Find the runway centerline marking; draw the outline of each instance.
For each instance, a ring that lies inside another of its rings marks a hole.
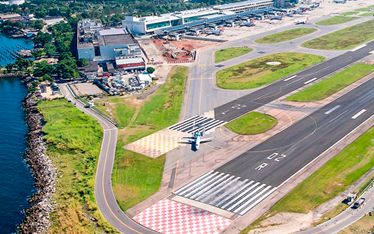
[[[284,80],[285,81],[291,80],[292,79],[296,77],[297,77],[297,75],[293,75],[295,76],[292,76]]]
[[[331,113],[340,107],[342,107],[340,105],[336,105],[336,106],[332,108],[328,111],[325,112],[325,114],[330,114]]]
[[[312,82],[316,80],[317,80],[317,78],[313,78],[309,80],[304,83],[305,84],[311,83]]]
[[[362,110],[358,112],[358,113],[351,117],[352,119],[356,119],[357,118],[365,112],[366,112],[366,109],[362,109]]]

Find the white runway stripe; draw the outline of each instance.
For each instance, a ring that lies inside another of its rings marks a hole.
[[[297,77],[297,75],[293,75],[295,76],[292,76],[284,80],[285,81],[291,80],[292,79],[296,77]]]
[[[213,173],[207,177],[205,178],[201,181],[195,184],[190,187],[189,186],[190,185],[187,185],[188,187],[187,190],[186,190],[179,194],[177,195],[183,195],[190,192],[190,191],[195,189],[197,187],[203,184],[207,181],[211,180],[211,178],[216,176],[220,173],[219,172],[215,172]]]
[[[233,180],[232,181],[230,177],[230,181],[223,186],[221,188],[210,194],[206,194],[207,197],[203,199],[199,198],[201,202],[205,202],[207,200],[212,196],[214,196],[219,193],[221,192],[229,186],[231,185],[240,179],[240,177],[237,177]],[[203,195],[202,198],[204,197]],[[219,197],[221,197],[220,195]]]
[[[263,187],[266,185],[264,184],[260,185],[260,186],[255,188],[255,189],[245,196],[238,201],[236,200],[234,201],[235,203],[231,205],[228,209],[228,210],[232,210],[234,208],[238,205],[240,204],[246,199],[254,194]],[[256,185],[257,185],[261,183],[257,182]],[[243,194],[244,195],[247,193]]]
[[[303,83],[306,84],[307,84],[312,82],[318,79],[316,78],[314,78],[307,81]]]
[[[251,209],[260,202],[267,197],[277,189],[278,188],[274,188],[268,192],[255,202],[250,205],[239,213],[241,215],[243,215]]]
[[[350,118],[355,119],[357,118],[365,112],[366,112],[366,109],[362,109],[362,110]]]
[[[243,192],[238,193],[233,196],[236,197],[232,200],[234,201],[231,201],[222,206],[222,208],[224,208],[228,207],[231,203],[235,202],[237,198],[242,196],[242,195],[247,193],[256,187],[261,183],[257,182],[248,188]],[[230,205],[229,209],[231,207]]]
[[[231,196],[234,196],[233,192],[236,191],[238,191],[241,186],[245,186],[246,182],[250,180],[247,179],[243,181],[238,183],[227,191],[226,191],[220,196],[209,203],[209,204],[213,205],[218,206],[225,202],[226,200],[230,199]],[[255,181],[250,181],[252,182],[249,182],[248,186],[254,182]],[[226,198],[224,197],[229,196]]]
[[[236,208],[236,206],[233,211],[235,212],[235,213],[239,211],[250,203],[251,203],[258,197],[265,192],[271,188],[271,186],[269,186],[264,189],[263,189],[257,193],[247,201],[245,202],[241,205],[239,204],[240,206]],[[249,195],[245,197],[246,199],[250,197]],[[265,186],[265,184],[261,185],[264,186]]]
[[[212,174],[214,171],[211,171],[206,174],[200,177],[192,182],[186,186],[183,187],[175,192],[176,194],[181,192],[187,188],[189,187],[187,186],[192,186],[206,177]]]
[[[222,176],[226,175],[223,173],[220,174],[212,178],[206,182],[201,184],[197,187],[196,187],[188,193],[184,195],[184,196],[189,198],[192,194],[193,195],[198,192],[206,186],[211,183],[217,180],[217,179],[220,180]]]
[[[332,112],[340,107],[340,105],[336,105],[336,106],[330,109],[329,111],[325,112],[325,114],[329,114],[332,113]]]

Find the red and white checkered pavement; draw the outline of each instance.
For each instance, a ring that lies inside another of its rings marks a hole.
[[[219,233],[232,223],[233,221],[214,214],[207,211],[192,207],[173,201],[167,199],[163,199],[134,217],[133,219],[139,223],[153,230],[166,234],[208,234]]]

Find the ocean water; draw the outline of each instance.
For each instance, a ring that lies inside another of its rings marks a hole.
[[[9,63],[14,62],[16,61],[16,57],[12,52],[21,50],[22,49],[33,49],[33,42],[30,40],[22,38],[15,38],[17,39],[12,38],[4,37],[6,36],[0,34],[0,66],[4,66]]]
[[[26,199],[36,191],[33,187],[34,180],[31,175],[31,171],[24,162],[23,156],[26,150],[26,140],[25,135],[28,129],[25,123],[25,114],[22,108],[22,101],[27,93],[27,89],[18,78],[0,78],[0,233],[14,233],[16,227],[26,216],[21,212],[30,206]],[[26,48],[30,49],[34,48],[32,42],[24,39],[13,39],[0,35],[0,65],[4,66],[8,63],[15,61],[15,58],[10,55],[10,51]]]
[[[27,199],[34,191],[33,184],[34,181],[30,174],[30,170],[26,165],[22,156],[25,152],[26,140],[25,135],[28,130],[24,118],[24,111],[21,103],[27,93],[27,89],[18,78],[0,78],[0,167],[0,233],[10,233],[14,232],[16,226],[23,220],[25,216],[21,211],[29,207]]]

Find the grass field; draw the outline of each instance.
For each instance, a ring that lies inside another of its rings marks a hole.
[[[341,50],[350,49],[355,47],[370,40],[374,39],[374,20],[366,22],[329,34],[306,42],[301,45],[304,47],[315,49],[328,50]]]
[[[165,156],[153,159],[146,156],[129,151],[122,147],[126,144],[137,140],[178,122],[181,110],[188,68],[181,66],[175,66],[170,72],[166,83],[153,94],[144,101],[137,104],[137,108],[135,112],[127,126],[119,131],[119,137],[117,143],[116,155],[112,179],[115,196],[122,209],[126,210],[142,201],[159,190],[161,182]],[[131,100],[117,102],[126,109]]]
[[[360,9],[355,9],[355,11],[368,11],[372,8],[358,8]]]
[[[164,164],[165,156],[154,159],[148,157],[122,148],[125,144],[119,140],[116,151],[116,157],[112,176],[113,188],[116,198],[122,210],[126,210],[144,200],[159,190],[161,183],[162,175]]]
[[[277,124],[277,120],[274,118],[268,115],[263,114],[256,112],[251,112],[225,125],[227,128],[236,133],[244,135],[253,135],[262,133],[272,128]]]
[[[364,17],[369,16],[373,16],[374,14],[374,13],[365,13],[358,15]]]
[[[271,212],[288,212],[307,213],[316,208],[321,204],[335,197],[346,189],[374,166],[374,126],[357,139],[305,180],[279,202],[271,209]]]
[[[351,17],[338,16],[324,20],[316,22],[316,25],[326,26],[331,25],[335,25],[345,23],[354,20],[359,19],[359,17]]]
[[[252,49],[247,47],[231,47],[233,48],[228,48],[219,50],[215,52],[215,62],[218,63],[224,61],[241,56],[252,51]]]
[[[296,72],[324,60],[325,57],[308,54],[296,53],[280,53],[278,54],[274,54],[263,57],[246,62],[217,72],[217,85],[222,88],[227,89],[247,89],[259,87]],[[278,65],[268,65],[267,62],[274,62],[274,61],[282,63]]]
[[[355,15],[359,13],[360,12],[353,11],[351,12],[346,12],[339,14],[342,15]]]
[[[273,43],[277,43],[287,41],[300,37],[310,34],[318,30],[314,28],[295,28],[297,29],[293,29],[274,34],[256,40],[257,43],[269,44]]]
[[[80,111],[64,99],[51,101],[41,102],[38,107],[44,116],[46,124],[43,130],[45,134],[44,138],[47,145],[47,150],[46,155],[53,160],[62,176],[58,178],[57,189],[54,198],[58,205],[55,210],[51,215],[53,223],[49,231],[51,233],[99,233],[103,232],[116,233],[116,231],[106,222],[97,208],[94,193],[94,182],[97,162],[103,134],[102,128],[94,118]],[[98,220],[94,222],[89,221],[88,217],[92,217]]]
[[[320,100],[324,99],[358,80],[374,71],[374,65],[368,64],[358,63],[336,74],[301,91],[287,98],[285,100],[304,102],[308,102]]]

